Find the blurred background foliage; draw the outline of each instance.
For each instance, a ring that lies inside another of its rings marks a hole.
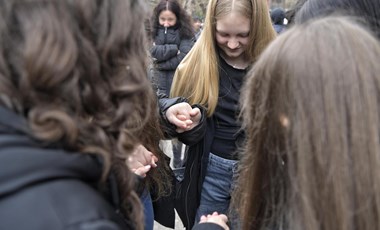
[[[196,16],[202,19],[204,19],[208,2],[208,0],[179,0],[186,10],[192,17]],[[286,10],[286,9],[290,8],[293,4],[295,4],[296,0],[267,0],[269,5],[271,9],[278,7],[280,7]],[[160,0],[144,0],[149,2],[150,9],[152,10],[154,7],[159,1]]]
[[[199,17],[199,18],[203,19],[205,15],[208,2],[208,0],[178,0],[190,15],[194,17],[195,16]],[[154,6],[160,1],[158,0],[145,0],[150,2],[149,3],[151,10],[155,7]]]

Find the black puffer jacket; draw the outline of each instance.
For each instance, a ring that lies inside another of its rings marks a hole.
[[[118,198],[116,182],[108,183],[113,189],[105,188],[104,192],[99,192],[98,185],[102,171],[100,161],[94,156],[65,151],[57,147],[49,147],[29,137],[26,121],[7,109],[0,107],[0,229],[34,230],[77,229],[133,229],[132,225],[118,213]]]
[[[150,49],[151,55],[153,59],[154,65],[154,74],[153,78],[155,83],[157,86],[160,93],[163,93],[169,96],[174,74],[177,67],[182,60],[191,49],[194,43],[193,39],[189,39],[181,38],[180,33],[178,26],[166,27],[160,26],[158,30],[157,29],[157,34],[154,40],[154,46]]]

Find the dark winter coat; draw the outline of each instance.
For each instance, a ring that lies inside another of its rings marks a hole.
[[[169,107],[177,103],[187,101],[181,97],[175,98],[166,98],[161,95],[159,100],[160,104],[160,110],[162,114],[163,121],[165,121],[164,128],[166,134],[173,137],[177,137],[180,141],[189,146],[187,153],[187,157],[185,171],[185,178],[182,182],[177,181],[176,187],[176,194],[173,194],[172,201],[184,225],[187,229],[191,229],[194,224],[196,212],[199,205],[202,185],[206,170],[208,160],[208,156],[213,138],[213,123],[211,118],[207,118],[205,109],[203,107],[196,105],[201,111],[202,117],[200,121],[200,124],[189,131],[179,134],[174,131],[176,127],[168,122],[165,118],[165,113]],[[171,204],[169,201],[167,205]]]
[[[176,197],[176,209],[185,227],[189,229],[194,225],[197,210],[199,206],[203,182],[205,177],[211,147],[214,136],[215,124],[212,117],[205,120],[207,121],[201,121],[200,125],[181,135],[187,137],[187,141],[181,137],[177,137],[182,141],[189,146],[187,153],[186,152],[187,158],[185,168],[184,178],[183,181],[179,182],[177,186],[178,187]]]
[[[77,229],[133,229],[132,225],[119,214],[119,196],[116,182],[110,174],[108,183],[101,191],[98,183],[102,174],[102,167],[98,158],[89,155],[66,151],[58,146],[49,146],[34,139],[30,136],[26,120],[7,109],[0,107],[0,229],[34,230]]]
[[[160,110],[165,134],[169,137],[177,137],[184,143],[192,146],[187,153],[189,158],[186,162],[192,163],[186,167],[185,179],[182,182],[176,181],[176,188],[173,193],[158,205],[160,209],[164,213],[159,213],[161,221],[165,220],[164,225],[173,229],[175,219],[174,208],[176,209],[184,225],[187,229],[198,230],[222,230],[223,228],[216,224],[210,223],[194,224],[195,214],[191,210],[196,210],[199,205],[200,194],[202,186],[203,180],[194,180],[199,176],[204,178],[208,159],[208,154],[203,154],[201,150],[205,146],[201,140],[207,133],[207,124],[211,124],[210,122],[206,122],[206,110],[202,107],[198,105],[192,106],[199,108],[201,111],[202,117],[199,125],[190,131],[180,134],[175,131],[176,127],[168,122],[165,115],[168,108],[175,104],[188,101],[183,97],[169,98],[163,94],[158,94]],[[205,142],[213,140],[209,138],[204,138]],[[209,150],[211,142],[206,145]],[[200,162],[206,162],[206,164],[200,164]]]
[[[163,93],[169,96],[170,94],[170,90],[176,68],[182,60],[191,49],[194,43],[192,38],[187,39],[181,38],[180,33],[178,26],[168,27],[170,28],[160,26],[155,37],[153,46],[150,50],[153,59],[154,65],[154,82],[157,86],[160,93]]]

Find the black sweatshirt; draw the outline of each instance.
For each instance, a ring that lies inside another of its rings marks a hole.
[[[238,119],[238,115],[240,111],[239,106],[239,100],[241,88],[242,87],[247,70],[237,69],[234,68],[225,62],[224,58],[219,58],[220,62],[219,71],[219,96],[217,106],[214,114],[213,115],[215,120],[216,128],[214,140],[211,149],[212,153],[223,158],[228,159],[236,160],[237,156],[236,151],[238,146],[244,138],[244,133],[240,131],[241,123]]]

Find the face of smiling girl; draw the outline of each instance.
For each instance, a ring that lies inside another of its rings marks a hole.
[[[176,15],[172,12],[168,10],[163,10],[159,15],[159,24],[162,26],[166,27],[170,27],[175,25],[177,21],[177,19]]]
[[[234,59],[243,56],[245,51],[247,48],[249,41],[250,19],[240,15],[234,12],[233,12],[222,18],[217,20],[216,25],[216,40],[217,44],[221,51],[223,56]]]

